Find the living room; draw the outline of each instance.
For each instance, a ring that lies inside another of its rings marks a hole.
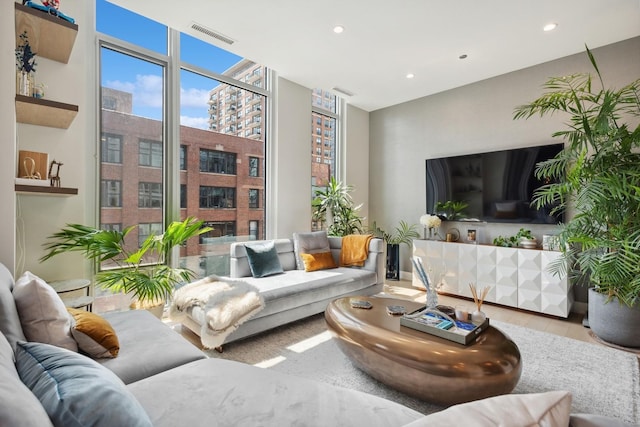
[[[372,110],[346,104],[342,178],[357,189],[353,195],[362,206],[362,215],[390,227],[402,220],[416,223],[425,210],[424,160],[428,158],[554,143],[550,135],[563,123],[560,117],[541,120],[513,121],[513,108],[540,95],[541,84],[550,76],[591,70],[588,59],[582,51],[554,60],[426,96]],[[91,276],[90,266],[78,256],[71,255],[60,263],[39,263],[44,237],[58,230],[66,223],[94,223],[97,216],[97,193],[96,153],[97,115],[93,106],[98,105],[95,33],[91,24],[95,19],[95,6],[92,2],[62,1],[62,9],[81,25],[69,64],[59,64],[44,60],[38,66],[48,82],[47,97],[77,104],[81,106],[72,126],[66,131],[16,124],[15,114],[5,114],[0,120],[2,135],[10,148],[2,158],[0,196],[4,202],[0,207],[0,213],[5,220],[0,227],[5,244],[0,250],[0,261],[16,274],[29,270],[41,276],[59,279]],[[308,140],[311,89],[286,78],[276,77],[277,97],[273,122],[275,141],[268,164],[273,171],[269,193],[267,238],[290,236],[295,232],[309,229],[311,214],[308,203],[310,164],[298,160],[310,157],[308,147],[298,142]],[[79,196],[64,198],[15,196],[14,184],[18,144],[29,140],[33,148],[52,152],[66,163],[62,171],[62,181],[79,189]],[[640,26],[636,18],[635,33],[593,50],[607,83],[613,86],[634,80],[640,67]],[[15,112],[13,54],[15,37],[13,4],[3,4],[1,49],[3,61],[3,111]],[[480,243],[489,243],[496,236],[517,230],[517,226],[483,225]],[[402,277],[409,278],[412,271],[408,248],[402,248]],[[549,229],[544,226],[532,226],[534,233],[540,236]],[[577,302],[585,303],[584,294]],[[637,4],[633,16],[638,17]]]
[[[538,96],[543,81],[549,76],[590,70],[585,53],[577,53],[566,57],[421,98],[372,111],[366,111],[347,103],[345,115],[344,163],[340,170],[343,181],[355,187],[354,198],[362,204],[361,215],[390,229],[401,220],[416,223],[425,210],[424,189],[424,159],[442,156],[555,143],[551,136],[563,119],[556,117],[541,120],[513,121],[513,108]],[[78,187],[79,196],[59,198],[15,196],[13,181],[16,166],[12,156],[3,156],[3,218],[2,235],[7,243],[0,251],[0,260],[7,265],[28,269],[45,276],[62,278],[87,276],[89,267],[82,262],[41,264],[43,236],[50,235],[66,223],[92,223],[97,215],[95,157],[93,145],[86,142],[94,139],[97,118],[90,106],[98,104],[94,88],[95,74],[95,45],[92,26],[83,24],[94,22],[94,5],[68,2],[61,9],[81,23],[69,64],[63,65],[47,60],[40,60],[41,75],[51,76],[46,96],[81,106],[72,126],[65,131],[42,127],[17,125],[11,115],[4,115],[2,131],[7,141],[17,140],[12,149],[27,141],[32,149],[52,152],[53,157],[66,160],[61,175],[67,186]],[[307,180],[300,177],[310,176],[310,164],[295,160],[308,157],[308,150],[294,142],[306,138],[308,129],[306,117],[310,116],[309,89],[283,78],[278,78],[275,122],[277,150],[268,157],[273,174],[267,196],[268,202],[266,237],[289,236],[296,231],[307,229],[312,217],[306,199],[297,196],[308,193]],[[603,74],[610,85],[631,81],[638,66],[638,37],[628,39],[594,50]],[[13,70],[8,68],[14,12],[7,10],[13,5],[9,3],[4,18],[5,68],[6,94],[12,93]],[[482,242],[491,242],[494,237],[512,230],[490,226],[481,235]],[[402,269],[405,279],[411,270],[407,248],[402,248]],[[13,96],[4,96],[5,111],[13,111]],[[279,164],[288,164],[287,168],[273,167]],[[532,230],[539,236],[545,231]]]

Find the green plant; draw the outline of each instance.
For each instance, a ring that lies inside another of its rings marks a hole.
[[[369,230],[375,237],[381,238],[388,244],[406,244],[407,246],[411,246],[412,240],[420,237],[415,224],[409,224],[402,219],[392,233],[388,233],[378,226],[374,220]]]
[[[28,35],[25,30],[23,33],[19,35],[20,40],[20,44],[15,48],[16,66],[18,71],[23,71],[29,73],[34,72],[37,64],[35,60],[36,53],[32,51],[31,47],[28,40]]]
[[[130,293],[141,304],[153,304],[166,300],[172,293],[176,284],[191,281],[196,274],[188,268],[175,268],[164,263],[169,260],[170,253],[174,247],[182,245],[189,239],[212,230],[210,227],[203,227],[203,222],[190,217],[181,222],[177,221],[169,224],[162,235],[149,235],[137,250],[130,252],[125,243],[125,238],[136,226],[126,227],[123,231],[111,230],[103,230],[79,224],[71,224],[48,237],[49,242],[44,245],[47,252],[40,260],[45,261],[59,254],[69,252],[82,252],[86,258],[97,263],[110,262],[114,268],[100,270],[94,280],[99,287],[116,292]]]
[[[355,205],[350,194],[354,188],[336,180],[335,177],[331,177],[326,189],[316,191],[315,197],[312,201],[313,219],[327,224],[327,231],[329,235],[336,236],[342,236],[350,234],[359,233],[363,231],[363,218],[357,213],[362,205]]]
[[[454,201],[450,200],[445,202],[437,202],[435,206],[435,210],[437,214],[443,213],[447,220],[455,220],[465,218],[466,216],[463,211],[469,206],[467,202],[461,201]]]
[[[493,239],[493,245],[497,246],[508,247],[517,247],[519,243],[520,239],[524,238],[527,239],[535,239],[531,231],[527,229],[522,228],[514,235],[506,237],[500,235]]]
[[[538,207],[553,206],[555,212],[572,204],[576,213],[561,229],[558,235],[563,256],[552,268],[556,274],[569,274],[572,278],[581,279],[587,276],[597,291],[608,296],[607,302],[615,297],[630,306],[640,300],[640,153],[640,127],[637,119],[640,115],[640,78],[618,89],[606,89],[595,59],[587,46],[586,52],[598,79],[587,73],[550,78],[544,86],[547,91],[542,96],[528,104],[516,107],[514,119],[529,118],[534,115],[542,116],[558,113],[568,114],[567,129],[556,132],[552,136],[565,139],[565,148],[555,157],[536,166],[536,176],[547,183],[534,194],[534,202]]]

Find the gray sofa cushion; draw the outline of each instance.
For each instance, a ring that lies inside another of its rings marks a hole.
[[[118,337],[120,346],[118,357],[111,359],[97,359],[98,362],[111,370],[127,384],[183,364],[206,357],[201,351],[146,310],[133,310],[123,312],[107,313],[102,316],[111,324]]]
[[[192,427],[229,426],[357,426],[399,426],[420,418],[422,414],[394,402],[356,391],[291,376],[266,369],[258,368],[237,362],[218,359],[208,359],[191,363],[132,384],[127,387],[144,407],[155,427],[188,426]]]
[[[20,322],[18,313],[12,293],[14,282],[12,275],[6,267],[0,263],[0,330],[15,350],[16,341],[26,341]]]
[[[16,366],[22,380],[38,398],[54,424],[60,427],[110,427],[115,426],[152,427],[150,420],[142,407],[116,375],[86,356],[48,344],[32,342],[20,342],[16,350]]]
[[[314,232],[293,233],[294,250],[296,258],[296,265],[298,270],[304,270],[304,263],[300,255],[303,253],[313,253],[330,252],[330,245],[327,233],[326,231],[318,231]]]
[[[249,242],[236,242],[231,244],[230,249],[230,276],[235,278],[252,276],[248,260],[245,245]],[[273,240],[280,263],[284,271],[296,269],[296,262],[294,254],[293,243],[292,239],[275,239]]]
[[[277,313],[308,305],[318,301],[336,298],[370,287],[376,283],[376,273],[368,270],[341,267],[332,269],[309,272],[302,270],[292,270],[286,271],[282,274],[265,279],[248,277],[241,280],[258,288],[265,303],[264,309],[256,314],[251,321]],[[194,307],[189,315],[201,325],[204,321],[204,313],[201,307]]]
[[[52,426],[50,419],[38,399],[21,380],[14,364],[14,352],[4,335],[0,333],[0,426],[23,427],[34,427],[32,426],[45,427]]]

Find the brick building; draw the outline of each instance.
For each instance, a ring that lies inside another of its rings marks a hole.
[[[203,220],[215,229],[196,241],[190,241],[182,255],[193,256],[212,252],[207,247],[212,238],[230,236],[249,236],[255,239],[264,238],[264,141],[182,126],[180,130],[180,212],[183,219],[190,216]],[[149,233],[162,233],[163,181],[163,164],[162,123],[157,120],[132,115],[132,94],[103,87],[101,154],[101,181],[100,222],[103,229],[119,229],[136,223],[140,226],[130,234],[130,241],[142,241]],[[229,249],[219,248],[227,253]]]

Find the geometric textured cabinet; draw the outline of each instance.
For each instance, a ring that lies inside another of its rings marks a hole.
[[[413,255],[421,257],[430,279],[441,285],[438,292],[471,298],[469,283],[475,283],[480,289],[485,286],[491,286],[485,301],[526,310],[567,318],[573,303],[573,293],[567,278],[559,278],[548,271],[547,266],[560,256],[560,252],[481,245],[425,240],[413,240]],[[422,283],[414,271],[413,286],[421,287]]]

